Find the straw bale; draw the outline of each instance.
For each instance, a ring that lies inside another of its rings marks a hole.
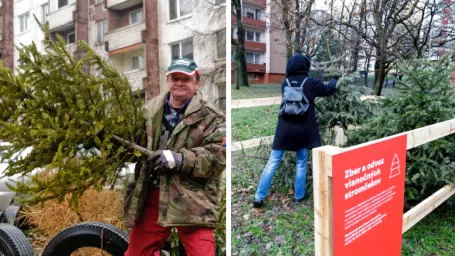
[[[93,189],[88,189],[81,198],[79,208],[79,215],[74,209],[70,208],[67,199],[60,203],[56,200],[45,201],[44,205],[37,205],[25,207],[22,213],[27,223],[35,227],[30,232],[33,244],[37,251],[43,250],[48,241],[58,233],[64,229],[75,224],[86,221],[92,221],[108,223],[123,229],[122,202],[122,196],[118,191],[110,190],[97,191]],[[75,252],[71,255],[101,255],[108,256],[107,252],[102,254],[96,249],[90,248],[85,248],[79,252]]]

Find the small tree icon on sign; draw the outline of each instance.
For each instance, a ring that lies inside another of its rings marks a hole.
[[[400,168],[399,159],[397,154],[395,154],[392,162],[390,174],[389,178],[392,178],[400,174]]]

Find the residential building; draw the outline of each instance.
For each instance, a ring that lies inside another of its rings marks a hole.
[[[188,0],[160,0],[158,6],[159,56],[159,60],[161,84],[161,90],[165,89],[164,76],[171,61],[180,57],[186,57],[194,59],[198,65],[202,75],[202,84],[200,89],[206,100],[214,102],[223,107],[225,106],[226,90],[226,16],[226,0],[208,0],[204,1]]]
[[[253,84],[258,83],[281,83],[285,76],[286,57],[285,54],[285,39],[283,31],[281,27],[278,15],[278,6],[274,1],[260,0],[242,0],[242,22],[245,32],[245,44],[247,68],[249,82]],[[237,22],[236,18],[233,14],[231,17],[232,31],[235,41],[237,38]],[[232,74],[232,79],[234,79],[234,63],[231,64]]]
[[[184,57],[193,58],[198,64],[202,73],[202,83],[201,90],[206,100],[214,102],[224,107],[225,101],[225,58],[226,26],[225,17],[226,7],[225,0],[209,0],[205,1],[187,0],[26,0],[18,1],[14,0],[14,43],[27,45],[33,42],[37,45],[39,50],[43,50],[43,35],[33,17],[35,15],[40,22],[48,24],[50,33],[53,40],[60,36],[66,42],[68,51],[76,56],[84,53],[77,49],[77,41],[84,40],[88,42],[89,46],[102,56],[120,72],[126,76],[132,87],[133,91],[138,91],[147,100],[167,90],[165,79],[166,70],[173,58]],[[14,66],[17,66],[18,53],[15,49]]]

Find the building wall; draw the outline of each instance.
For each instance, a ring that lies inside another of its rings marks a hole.
[[[275,1],[270,1],[270,11],[269,20],[270,24],[269,37],[267,43],[268,58],[266,61],[267,69],[267,73],[278,74],[285,74],[286,70],[286,64],[287,60],[286,55],[286,39],[284,29],[281,23],[280,18],[280,8]]]
[[[48,2],[48,0],[24,0],[18,2],[14,1],[14,7],[13,5],[14,13],[14,44],[18,45],[22,44],[27,45],[31,44],[33,41],[37,45],[37,49],[41,51],[43,50],[43,46],[42,41],[44,40],[44,36],[33,16],[34,14],[40,22],[44,22],[43,21],[42,5]],[[27,30],[23,32],[19,32],[19,16],[24,14],[29,12],[28,26]],[[19,56],[19,52],[14,48],[14,67],[16,67]],[[17,70],[14,71],[17,73]]]
[[[219,79],[214,78],[217,72],[224,72],[221,70],[217,70],[217,63],[219,63],[216,57],[216,31],[226,28],[226,7],[218,7],[213,4],[214,0],[201,1],[191,0],[192,12],[190,16],[176,20],[169,21],[169,1],[161,0],[158,3],[159,44],[160,88],[162,92],[168,89],[165,83],[165,75],[168,67],[171,61],[171,50],[170,45],[193,37],[193,53],[194,59],[202,73],[202,84],[200,89],[206,99],[210,101],[219,98],[219,91],[216,84],[220,82]],[[220,64],[224,67],[226,64]]]

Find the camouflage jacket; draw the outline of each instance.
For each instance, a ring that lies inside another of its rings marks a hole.
[[[186,109],[183,119],[175,128],[167,143],[167,149],[182,153],[183,157],[182,170],[170,172],[160,176],[159,218],[157,223],[163,227],[176,226],[203,226],[214,227],[219,217],[220,202],[222,193],[221,188],[221,175],[225,168],[226,151],[222,144],[222,139],[225,135],[225,115],[212,105],[203,101],[198,91]],[[136,221],[140,218],[143,211],[148,187],[147,179],[150,170],[146,164],[141,164],[138,178],[134,186],[130,187],[131,196],[130,201],[125,206],[125,225],[132,228]],[[154,151],[158,150],[160,133],[164,109],[164,100],[167,93],[159,96],[148,102],[145,107],[144,116],[146,120],[147,136],[147,149]]]

